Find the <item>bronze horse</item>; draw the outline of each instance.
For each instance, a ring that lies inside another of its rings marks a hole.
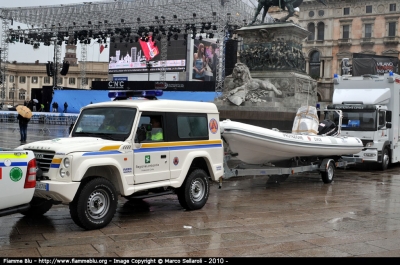
[[[262,8],[264,8],[261,23],[264,23],[265,17],[267,13],[269,8],[272,6],[279,6],[283,11],[286,7],[288,11],[288,15],[280,19],[281,23],[285,21],[290,17],[294,15],[294,9],[302,4],[303,0],[258,0],[258,4],[256,12],[252,22],[248,25],[252,25],[254,23]],[[325,0],[316,0],[319,2],[326,6],[326,4]]]

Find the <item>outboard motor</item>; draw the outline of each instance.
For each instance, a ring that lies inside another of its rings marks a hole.
[[[323,121],[319,123],[318,130],[318,135],[336,136],[338,133],[338,128],[336,124],[330,120],[323,120]]]

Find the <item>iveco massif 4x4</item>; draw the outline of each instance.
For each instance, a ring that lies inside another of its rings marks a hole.
[[[34,151],[38,166],[36,190],[34,194],[36,203],[34,207],[42,214],[58,203],[69,204],[70,214],[76,224],[85,229],[96,229],[104,227],[112,220],[117,208],[118,195],[131,199],[143,198],[172,193],[176,193],[181,206],[189,211],[203,208],[209,196],[209,178],[217,182],[223,175],[223,145],[220,134],[219,121],[219,113],[214,103],[165,100],[154,100],[142,99],[130,100],[125,98],[132,96],[128,90],[123,92],[109,92],[109,96],[118,99],[126,99],[88,105],[82,109],[69,137],[30,143],[19,148]],[[159,121],[161,128],[151,128],[155,120]],[[157,133],[157,137],[151,136]]]

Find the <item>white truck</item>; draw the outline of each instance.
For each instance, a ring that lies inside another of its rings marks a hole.
[[[36,180],[36,162],[35,157],[32,151],[12,150],[5,151],[0,151],[0,216],[3,216],[18,213],[31,214],[30,204],[32,200],[35,188]]]
[[[400,158],[399,133],[400,85],[400,75],[392,73],[381,75],[365,75],[361,76],[339,75],[334,75],[334,89],[332,105],[327,106],[328,110],[341,110],[343,115],[341,130],[341,134],[360,138],[365,147],[360,153],[350,156],[355,157],[362,158],[364,162],[372,162],[377,163],[382,170],[386,170],[389,164],[399,162]]]
[[[216,181],[223,177],[223,144],[221,138],[219,124],[219,113],[214,103],[139,99],[129,100],[128,97],[143,96],[153,98],[161,93],[157,91],[121,91],[108,93],[114,101],[87,105],[82,109],[69,137],[35,142],[20,146],[20,149],[34,151],[38,166],[38,173],[35,194],[36,202],[42,202],[40,213],[44,213],[45,207],[57,203],[69,204],[70,214],[76,224],[85,229],[99,229],[109,224],[115,214],[119,195],[129,199],[137,199],[175,193],[182,207],[188,210],[201,209],[207,201],[209,194],[209,179]],[[153,128],[149,122],[156,118],[161,124],[161,128]],[[152,137],[155,130],[157,137]]]

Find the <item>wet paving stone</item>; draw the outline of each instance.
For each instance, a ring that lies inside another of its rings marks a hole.
[[[108,226],[100,230],[85,231],[74,223],[70,217],[68,205],[56,205],[42,217],[30,218],[17,214],[0,218],[0,257],[7,257],[147,257],[333,257],[400,257],[400,165],[392,165],[384,172],[365,167],[354,167],[343,170],[336,170],[334,181],[330,184],[324,184],[318,174],[312,172],[297,174],[280,183],[268,183],[268,176],[248,176],[225,180],[220,190],[217,183],[211,183],[209,200],[202,209],[195,211],[185,211],[180,205],[176,196],[172,195],[144,199],[140,201],[130,201],[120,197],[116,215]],[[41,125],[31,125],[28,130],[28,141],[50,139],[65,136],[65,126],[59,125],[53,126],[47,135],[38,134]],[[2,137],[0,147],[14,148],[20,145],[12,128],[1,127]]]

